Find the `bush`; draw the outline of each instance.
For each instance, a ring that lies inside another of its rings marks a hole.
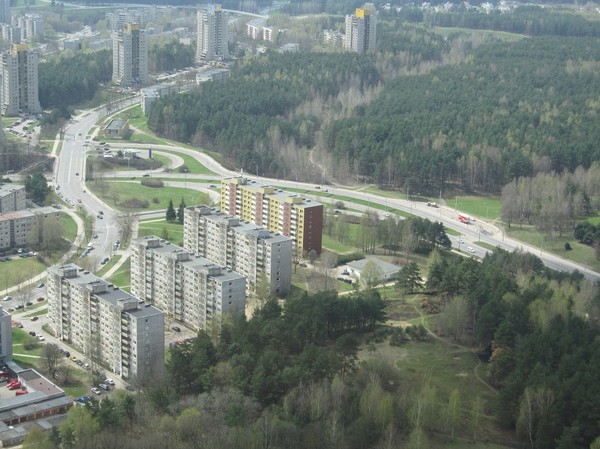
[[[155,188],[159,188],[164,186],[164,182],[162,180],[156,179],[143,179],[141,182],[142,185],[148,187]]]
[[[188,173],[189,171],[189,170],[188,166],[184,164],[178,168],[178,171],[181,173]]]
[[[571,251],[572,249],[572,248],[569,242],[565,242],[564,247],[565,251]]]
[[[145,200],[142,200],[134,198],[129,198],[131,199],[124,200],[121,204],[123,207],[133,209],[144,209],[149,207],[149,202]]]
[[[338,255],[337,260],[337,266],[342,265],[352,261],[359,260],[365,258],[364,254],[359,252],[355,252],[355,253],[348,254]]]
[[[30,351],[35,349],[39,346],[37,341],[31,341],[23,344],[23,348],[26,350]]]
[[[160,199],[158,197],[154,197],[153,199],[152,197],[152,203],[157,204],[161,203],[160,202]]]

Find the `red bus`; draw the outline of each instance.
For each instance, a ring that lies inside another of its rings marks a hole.
[[[469,224],[470,220],[470,218],[468,216],[460,214],[458,217],[459,221],[466,224]]]

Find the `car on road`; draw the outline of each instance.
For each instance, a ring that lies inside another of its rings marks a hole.
[[[7,296],[3,298],[3,301],[10,301],[12,298],[12,296]]]
[[[44,301],[44,297],[39,297],[35,300],[39,302],[40,302]]]
[[[104,215],[104,212],[102,211],[97,212],[100,214],[98,215]]]
[[[104,380],[104,383],[108,385],[114,386],[115,384],[114,380],[110,378],[108,378]]]
[[[94,394],[99,395],[101,395],[101,390],[95,387],[92,387],[91,390]]]
[[[76,172],[75,175],[78,176],[79,176],[79,172]]]
[[[36,287],[37,288],[43,288],[45,284],[42,282],[43,283],[39,283]]]
[[[462,238],[458,238],[457,241],[459,244],[463,244],[465,243],[463,239]]]
[[[96,238],[94,239],[98,238],[98,234],[93,234],[93,238]]]
[[[474,248],[469,246],[467,249],[468,252],[470,253],[474,253],[477,251]]]
[[[142,177],[150,177],[150,174],[146,173],[142,175],[144,176]]]
[[[37,316],[33,316],[35,317],[31,317],[31,321],[36,321],[40,318]]]
[[[103,219],[103,215],[99,214],[97,216],[98,219]]]
[[[82,203],[82,200],[80,199],[77,200],[78,203]]]
[[[172,328],[171,329],[176,332],[181,332],[181,328],[177,326],[172,326]]]

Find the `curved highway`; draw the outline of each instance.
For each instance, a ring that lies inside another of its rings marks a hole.
[[[377,204],[380,209],[395,209],[443,223],[446,227],[460,232],[461,243],[457,237],[451,237],[453,245],[460,249],[475,248],[474,256],[482,257],[488,250],[476,246],[480,241],[494,247],[499,246],[509,251],[522,251],[529,252],[537,256],[549,267],[560,271],[571,272],[578,269],[587,278],[594,281],[600,281],[600,274],[584,266],[537,248],[507,237],[501,229],[485,221],[477,221],[469,225],[459,222],[457,218],[461,212],[446,206],[437,208],[427,207],[425,203],[401,199],[385,198],[358,190],[353,190],[339,186],[326,186],[332,195],[347,197],[341,200],[355,209],[366,210]],[[96,197],[86,192],[83,178],[85,158],[84,143],[88,132],[102,116],[106,115],[105,108],[81,115],[66,128],[65,139],[56,172],[56,179],[64,198],[70,198],[76,206],[79,199],[88,212],[96,216],[102,211],[105,218],[96,220],[95,231],[99,236],[94,242],[96,255],[112,255],[112,247],[118,236],[118,230],[114,221],[115,212]],[[187,174],[185,178],[191,181],[198,179],[219,179],[224,176],[234,176],[240,174],[223,167],[215,160],[206,154],[190,149],[166,145],[151,145],[155,150],[166,149],[173,152],[191,156],[215,173],[215,175],[197,174]],[[258,180],[286,188],[304,189],[318,193],[317,185],[302,182],[259,177]],[[152,177],[159,177],[165,180],[182,177],[181,173],[153,173]],[[341,199],[308,194],[307,196],[321,202],[332,203]],[[147,148],[148,144],[119,143],[110,145],[114,147],[140,147]],[[139,176],[139,172],[115,172],[114,177],[126,177]],[[122,101],[119,107],[124,107],[135,102],[135,97]],[[366,201],[367,205],[353,203],[349,198]]]

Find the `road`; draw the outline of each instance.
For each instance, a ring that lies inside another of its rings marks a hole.
[[[88,133],[101,118],[107,115],[105,107],[100,109],[85,112],[71,120],[65,128],[62,147],[55,166],[54,180],[56,191],[60,193],[63,199],[76,207],[80,206],[84,208],[88,214],[95,218],[94,232],[99,237],[91,240],[95,250],[91,254],[99,258],[112,254],[115,241],[120,237],[115,218],[116,212],[95,196],[89,193],[85,185],[85,165],[86,151],[89,147],[84,145],[86,140],[92,140]],[[113,106],[113,110],[138,101],[136,96],[122,101],[118,104]]]

